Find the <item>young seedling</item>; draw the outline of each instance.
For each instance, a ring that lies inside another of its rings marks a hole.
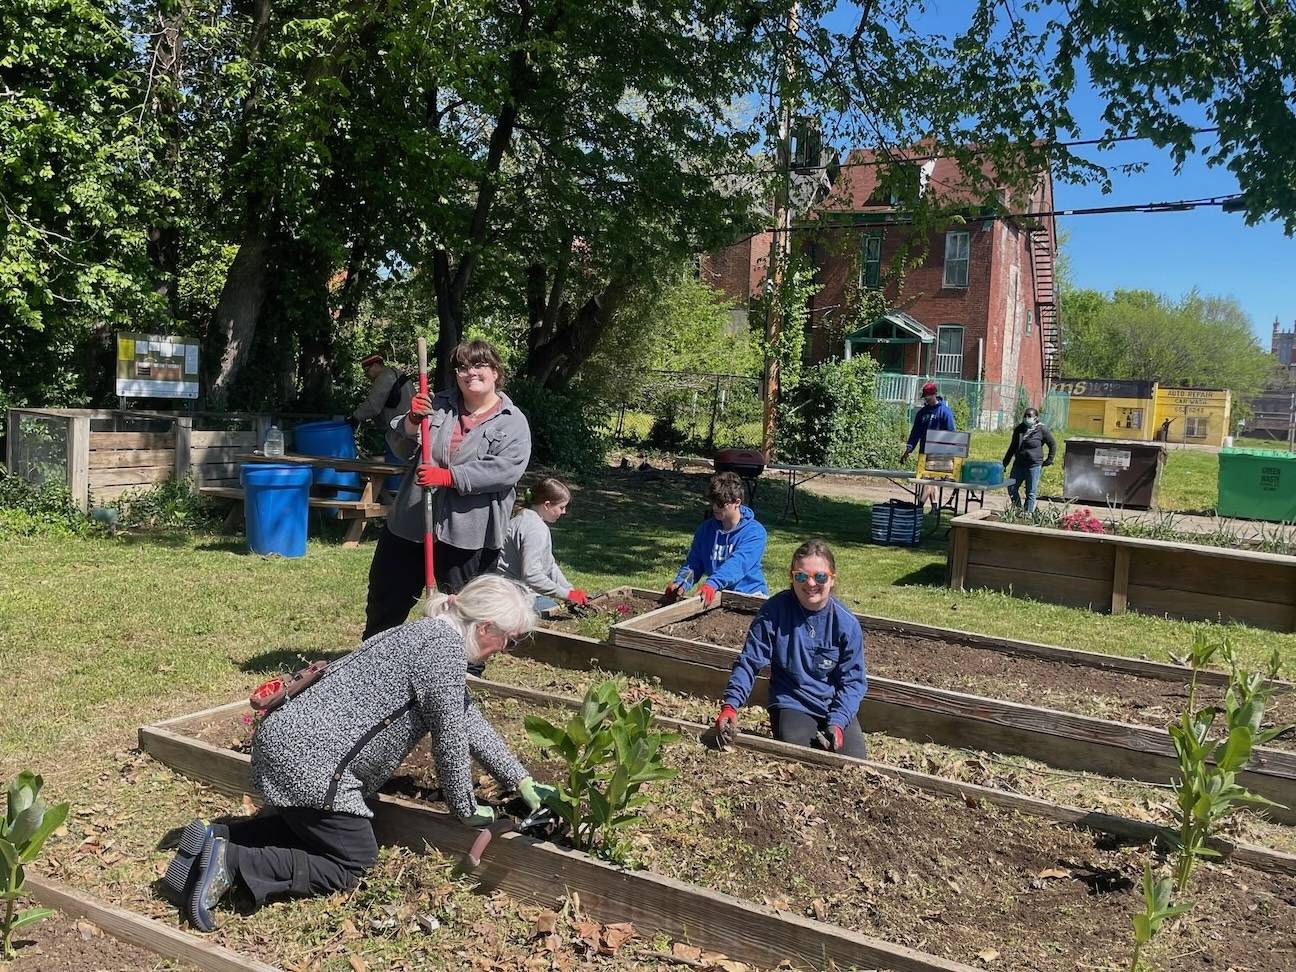
[[[1219,856],[1205,844],[1219,821],[1241,804],[1272,806],[1278,805],[1236,783],[1236,774],[1249,762],[1254,747],[1265,743],[1291,728],[1283,726],[1261,731],[1264,709],[1273,692],[1270,682],[1277,676],[1280,660],[1276,649],[1264,674],[1240,670],[1228,639],[1212,644],[1199,632],[1189,657],[1193,670],[1188,703],[1179,720],[1169,726],[1179,766],[1179,777],[1173,784],[1179,810],[1179,845],[1175,873],[1175,894],[1182,894],[1188,885],[1192,870],[1198,858]],[[1218,653],[1230,670],[1223,708],[1212,706],[1195,709],[1198,675]],[[1223,738],[1212,738],[1212,731],[1219,715],[1224,715]]]
[[[559,755],[567,765],[567,778],[545,802],[569,827],[573,845],[620,862],[621,853],[617,832],[636,817],[633,810],[647,801],[639,792],[644,783],[672,778],[677,773],[663,765],[661,748],[680,736],[651,729],[651,702],[645,699],[627,708],[614,682],[606,681],[590,688],[585,694],[580,711],[559,727],[538,716],[526,716],[525,725],[530,741]]]
[[[1135,943],[1130,972],[1139,972],[1142,968],[1142,951],[1160,929],[1164,922],[1188,911],[1192,906],[1191,901],[1172,906],[1173,882],[1170,877],[1154,877],[1150,861],[1145,866],[1143,886],[1144,911],[1133,916]]]
[[[16,954],[11,937],[15,931],[54,914],[50,909],[34,907],[15,915],[17,900],[24,894],[25,876],[23,866],[36,858],[48,836],[61,825],[68,812],[69,804],[64,803],[51,807],[39,796],[43,783],[41,776],[25,771],[17,776],[7,789],[7,809],[0,832],[0,899],[5,903],[0,957],[11,960]]]

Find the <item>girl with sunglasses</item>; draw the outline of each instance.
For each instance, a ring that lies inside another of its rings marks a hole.
[[[744,648],[735,663],[715,725],[720,733],[736,730],[737,710],[747,701],[759,672],[769,665],[770,678],[768,707],[775,737],[786,742],[822,748],[860,758],[867,756],[867,746],[857,721],[857,711],[867,689],[862,630],[856,618],[832,595],[835,583],[835,558],[825,541],[814,538],[799,545],[792,558],[789,589],[774,595],[764,604],[750,628]]]

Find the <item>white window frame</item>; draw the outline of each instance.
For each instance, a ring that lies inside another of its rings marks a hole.
[[[938,326],[937,333],[937,338],[934,349],[934,373],[936,377],[962,379],[962,374],[966,335],[966,330],[963,325],[951,324],[947,324]],[[941,337],[947,333],[953,334],[956,330],[958,334],[958,352],[941,352]]]
[[[950,231],[946,233],[943,279],[943,288],[965,289],[968,287],[970,263],[970,231]]]
[[[867,233],[861,238],[860,251],[860,265],[859,284],[861,288],[874,289],[880,286],[881,274],[880,270],[881,262],[881,249],[883,234],[879,233]],[[873,281],[869,283],[869,269],[872,265],[874,272]]]
[[[1209,420],[1207,416],[1185,416],[1185,438],[1207,438],[1209,435]]]

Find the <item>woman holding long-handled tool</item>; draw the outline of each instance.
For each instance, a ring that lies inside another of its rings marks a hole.
[[[508,529],[518,482],[530,461],[531,439],[528,421],[502,390],[506,373],[497,353],[488,342],[475,340],[461,343],[452,354],[457,386],[431,397],[425,392],[426,368],[422,367],[420,393],[414,396],[408,413],[393,420],[393,429],[400,433],[392,447],[403,460],[411,461],[426,448],[419,461],[404,478],[378,542],[370,568],[364,638],[403,623],[435,570],[435,583],[444,593],[457,593],[473,577],[493,571]],[[429,533],[433,540],[431,561],[424,546]],[[426,419],[427,435],[420,433]],[[428,524],[429,500],[432,523]]]

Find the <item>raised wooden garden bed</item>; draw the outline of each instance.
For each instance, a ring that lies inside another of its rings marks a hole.
[[[1112,535],[1091,534],[993,521],[993,511],[978,511],[952,520],[947,571],[949,587],[958,590],[989,588],[1048,602],[1114,613],[1129,611],[1187,620],[1233,621],[1271,630],[1296,631],[1296,557],[1236,549]]]
[[[989,965],[1011,971],[1113,967],[1128,959],[1129,915],[1139,906],[1137,883],[1147,852],[1117,847],[1027,809],[1009,807],[966,786],[946,795],[921,786],[920,773],[908,785],[842,757],[807,753],[826,761],[818,767],[741,749],[723,756],[683,742],[668,753],[681,777],[657,788],[637,827],[652,855],[643,861],[649,871],[624,871],[550,844],[510,835],[490,846],[478,873],[486,885],[550,907],[566,892],[579,891],[583,908],[601,920],[632,921],[641,936],[661,933],[770,967],[785,959],[802,968],[966,969]],[[1194,881],[1195,909],[1191,920],[1165,934],[1183,972],[1234,965],[1287,970],[1296,940],[1296,877],[1241,869],[1236,854],[1230,868],[1201,867]],[[228,740],[239,731],[242,702],[140,731],[143,748],[174,767],[237,794],[246,787],[247,757],[194,737]],[[380,839],[460,854],[471,833],[425,802],[382,796],[374,803]],[[519,746],[521,715],[572,702],[484,683],[488,715],[506,737]],[[662,874],[700,878],[708,887],[684,883]],[[535,766],[540,753],[519,753]],[[828,920],[797,917],[803,909]],[[875,930],[890,942],[865,936]]]
[[[858,713],[862,728],[920,741],[1027,756],[1058,767],[1161,783],[1168,782],[1176,770],[1173,745],[1163,726],[1174,717],[1185,695],[1186,669],[973,635],[924,626],[911,633],[903,622],[859,616],[868,637],[869,691]],[[714,608],[706,609],[694,598],[613,626],[609,651],[582,644],[564,645],[555,637],[540,638],[523,652],[553,664],[581,664],[596,654],[609,669],[658,678],[667,689],[719,699],[759,599],[725,593]],[[1270,813],[1275,821],[1296,825],[1296,751],[1262,747],[1239,781],[1284,806]],[[1289,683],[1280,683],[1274,717],[1292,716],[1296,698]],[[1063,709],[1096,706],[1116,718],[1102,718]],[[764,704],[765,681],[761,680],[751,701]],[[1216,688],[1224,679],[1215,673],[1205,678]],[[1014,696],[1016,700],[982,694],[993,691]],[[1027,700],[1048,700],[1050,707],[1028,704]]]

